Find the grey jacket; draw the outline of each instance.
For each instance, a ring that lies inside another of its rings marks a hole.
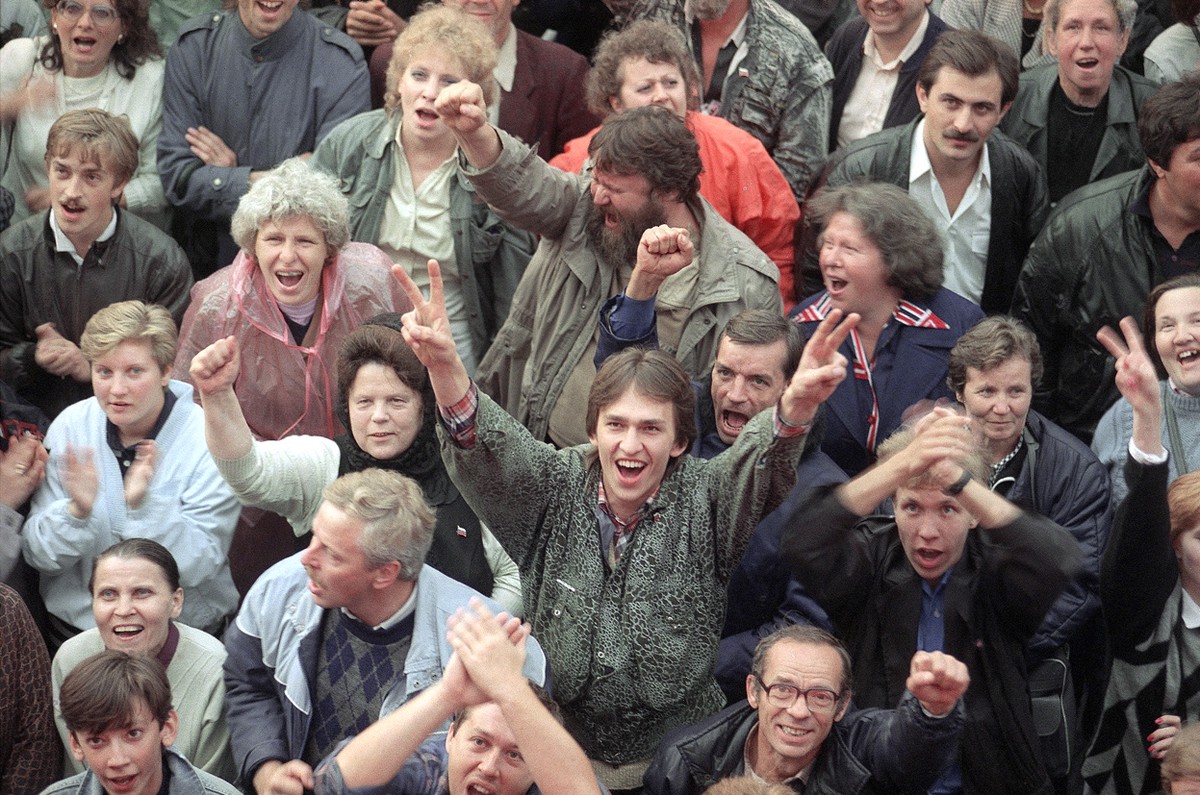
[[[545,651],[553,674],[554,698],[562,708],[566,726],[590,757],[618,765],[651,757],[667,729],[696,722],[719,709],[725,700],[712,675],[726,604],[726,585],[761,518],[779,504],[793,486],[806,437],[775,437],[772,412],[766,411],[752,419],[731,449],[709,461],[681,455],[666,474],[648,512],[643,516],[615,570],[609,573],[600,544],[597,518],[600,471],[590,444],[557,451],[533,438],[492,401],[480,393],[474,446],[464,450],[443,434],[443,458],[458,488],[520,566],[525,596],[525,614]]]
[[[746,34],[748,54],[727,78],[722,91],[720,116],[757,137],[778,164],[799,202],[803,202],[810,179],[817,173],[827,154],[832,102],[833,70],[813,36],[798,19],[772,0],[750,0]],[[677,25],[689,40],[683,0],[603,0],[621,24],[638,19],[657,19]]]
[[[450,218],[455,247],[455,267],[469,311],[471,331],[476,351],[486,351],[508,314],[514,293],[535,248],[535,237],[503,222],[481,198],[460,171],[450,184]],[[396,139],[397,121],[380,108],[353,117],[339,124],[316,148],[311,164],[336,176],[350,204],[352,240],[376,244],[395,174],[394,159],[399,148]]]
[[[541,440],[546,437],[550,416],[570,374],[591,346],[600,307],[614,292],[614,271],[598,260],[587,237],[586,221],[591,204],[588,177],[565,173],[541,161],[533,150],[501,131],[502,153],[495,163],[483,171],[464,165],[465,172],[481,196],[507,221],[543,238],[514,296],[510,314],[479,366],[477,379],[481,388]],[[721,331],[730,318],[746,308],[761,308],[782,312],[777,267],[743,234],[727,222],[701,197],[691,207],[702,225],[694,298],[677,349],[667,349],[695,379],[711,369]]]

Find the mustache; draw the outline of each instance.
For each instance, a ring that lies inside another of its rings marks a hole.
[[[978,133],[972,132],[960,132],[953,129],[943,131],[943,137],[947,139],[968,142],[976,142],[980,140]]]

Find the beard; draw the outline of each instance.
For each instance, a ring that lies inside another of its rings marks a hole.
[[[627,217],[610,208],[609,213],[618,218],[618,227],[610,230],[605,223],[605,212],[594,204],[590,206],[586,227],[588,239],[601,262],[615,270],[632,269],[636,263],[638,245],[645,230],[658,225],[666,223],[666,213],[661,203],[650,197],[641,208]]]

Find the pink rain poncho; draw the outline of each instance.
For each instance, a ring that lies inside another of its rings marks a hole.
[[[285,319],[268,289],[257,262],[242,250],[233,263],[194,285],[189,306],[182,323],[174,377],[190,383],[189,369],[193,356],[216,340],[231,335],[236,336],[241,356],[241,367],[234,389],[251,430],[257,439],[270,440],[298,434],[332,437],[343,430],[335,415],[337,354],[347,333],[381,312],[406,312],[412,307],[405,293],[390,272],[391,260],[374,245],[353,242],[346,245],[321,274],[321,297],[303,345],[295,345]]]

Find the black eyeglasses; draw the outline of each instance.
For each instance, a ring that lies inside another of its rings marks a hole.
[[[787,709],[792,707],[802,695],[810,712],[829,712],[835,709],[840,699],[839,693],[826,688],[816,688],[802,689],[790,684],[782,682],[768,685],[763,681],[761,677],[755,674],[755,678],[766,694],[766,699],[771,706],[782,709]]]
[[[88,9],[93,24],[99,28],[109,27],[117,22],[119,17],[118,12],[111,6],[97,4]],[[77,22],[82,16],[85,10],[84,6],[74,0],[60,0],[56,7],[59,14],[72,23]]]

